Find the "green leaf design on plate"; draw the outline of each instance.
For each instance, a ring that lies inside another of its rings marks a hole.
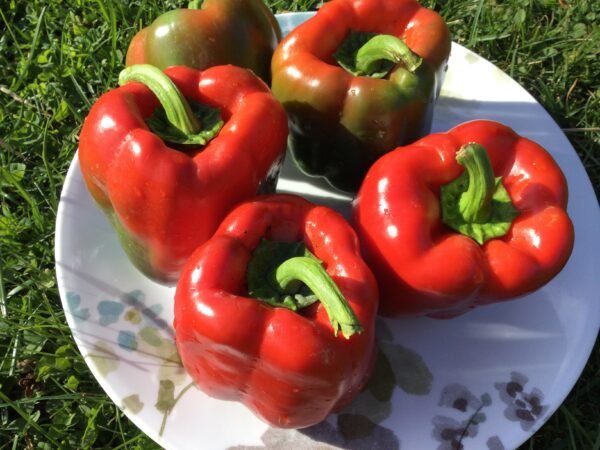
[[[162,344],[163,340],[158,329],[151,327],[146,327],[139,331],[138,335],[141,340],[154,347],[158,347]]]
[[[161,380],[156,403],[155,406],[159,411],[163,412],[163,418],[159,432],[159,436],[162,436],[164,432],[168,418],[176,404],[190,388],[194,387],[194,383],[192,381],[182,389],[175,398],[175,383],[171,380]]]
[[[386,320],[378,317],[376,320],[376,336],[379,341],[393,342],[394,338],[394,335],[391,329]]]
[[[135,309],[130,309],[125,313],[124,318],[125,320],[135,325],[137,325],[143,320],[139,311]]]
[[[343,413],[338,416],[337,426],[345,438],[351,440],[362,438],[369,436],[377,425],[371,421],[368,417],[357,414],[349,414]]]
[[[167,380],[160,380],[160,385],[155,406],[158,411],[168,414],[172,409],[175,403],[175,385],[172,380],[165,379]]]
[[[172,342],[165,340],[159,349],[159,354],[163,360],[163,361],[159,369],[159,379],[170,379],[176,385],[183,383],[187,378],[187,374],[182,364],[176,347]]]
[[[343,414],[358,415],[365,416],[372,422],[376,424],[380,423],[390,416],[393,406],[391,401],[389,400],[382,401],[376,398],[368,388],[358,395],[356,399],[342,411]]]
[[[488,448],[488,450],[505,450],[505,448],[502,442],[498,436],[492,436],[487,440],[486,444]]]
[[[393,406],[391,401],[395,387],[398,386],[406,392],[415,395],[425,395],[430,392],[433,378],[431,373],[421,358],[417,353],[398,344],[386,342],[380,342],[378,355],[371,378],[365,390],[345,409],[341,413],[338,425],[343,435],[349,439],[355,439],[369,428],[377,425],[390,416]]]
[[[87,356],[92,362],[102,376],[106,376],[110,373],[117,369],[120,362],[119,358],[113,351],[111,347],[108,343],[99,341],[94,346],[94,350]]]
[[[392,367],[386,355],[380,350],[379,350],[371,378],[367,385],[367,389],[374,397],[376,399],[381,402],[389,401],[392,396],[396,383],[396,378]]]
[[[431,390],[433,379],[433,375],[419,354],[401,345],[383,342],[379,344],[381,350],[386,356],[393,370],[395,376],[396,384],[408,394],[417,395],[427,395]]]
[[[122,403],[123,407],[122,409],[126,409],[130,411],[135,414],[139,413],[144,407],[144,403],[140,401],[139,394],[133,394],[129,396],[122,399]]]
[[[182,383],[187,379],[187,375],[183,367],[177,349],[173,341],[169,338],[164,336],[159,328],[149,327],[145,327],[137,333],[137,351],[154,358],[160,363],[158,379],[163,380],[171,380],[176,386]]]
[[[485,413],[479,412],[474,415],[473,415],[471,419],[474,424],[480,424],[486,421],[487,419]]]
[[[492,397],[488,393],[484,393],[480,398],[483,405],[487,406],[491,405],[492,401]]]

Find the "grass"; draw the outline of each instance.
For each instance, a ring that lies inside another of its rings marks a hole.
[[[57,290],[53,261],[54,227],[60,189],[68,166],[75,153],[80,126],[95,98],[115,84],[127,45],[134,32],[163,11],[181,6],[183,2],[147,0],[120,1],[48,0],[32,1],[2,0],[0,7],[0,28],[5,30],[0,38],[0,295],[0,449],[103,448],[149,449],[157,446],[140,432],[104,394],[78,353],[65,320]],[[600,189],[600,4],[595,0],[432,0],[423,2],[441,12],[449,24],[455,40],[495,63],[529,90],[563,128],[579,154],[598,195]],[[600,449],[600,349],[598,342],[583,374],[564,404],[522,449]],[[275,12],[314,9],[319,2],[312,0],[267,0]]]

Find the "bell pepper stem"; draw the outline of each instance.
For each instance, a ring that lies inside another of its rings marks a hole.
[[[201,125],[192,112],[190,106],[180,91],[172,80],[158,68],[148,64],[131,65],[124,69],[119,76],[119,85],[123,85],[128,82],[133,81],[142,83],[148,87],[156,96],[164,109],[168,120],[172,125],[186,135],[191,135],[198,134],[201,130]]]
[[[512,200],[502,181],[502,177],[495,177],[489,157],[484,147],[475,143],[470,143],[465,145],[456,153],[456,161],[466,169],[460,176],[441,187],[440,196],[443,223],[464,235],[470,237],[482,246],[488,240],[506,235],[509,231],[515,218],[519,215],[519,211],[512,205]]]
[[[348,338],[355,333],[360,333],[362,328],[354,312],[335,283],[317,259],[302,256],[287,259],[275,270],[275,278],[280,287],[284,290],[298,281],[304,282],[320,300],[328,315],[335,334],[341,330],[343,337]]]
[[[396,64],[403,64],[410,72],[414,72],[422,63],[422,58],[416,54],[399,38],[395,36],[382,34],[375,36],[365,43],[358,51],[356,55],[356,65],[358,69],[367,74],[375,71],[379,61],[384,60],[390,61]]]
[[[484,223],[488,221],[491,214],[491,204],[496,184],[494,175],[490,160],[484,147],[478,144],[470,143],[462,147],[456,154],[456,159],[458,163],[465,167],[468,177],[468,189],[461,195],[459,203],[459,210],[465,221],[471,223]]]
[[[188,4],[187,10],[188,9],[200,9],[203,2],[203,0],[191,0]]]

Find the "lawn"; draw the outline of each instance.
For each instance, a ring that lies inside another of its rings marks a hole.
[[[0,7],[0,107],[0,203],[2,210],[0,223],[0,449],[51,449],[58,448],[147,449],[156,447],[102,391],[76,349],[61,306],[54,271],[54,228],[60,191],[68,167],[76,151],[79,131],[89,109],[99,95],[116,84],[129,40],[138,29],[152,21],[160,12],[183,6],[183,2],[168,1],[2,0]],[[454,40],[493,62],[527,89],[544,106],[570,139],[593,183],[597,196],[600,192],[600,3],[596,0],[428,0],[423,3],[441,13],[449,25]],[[582,376],[562,406],[522,449],[571,450],[600,450],[600,348],[598,341]],[[266,2],[275,12],[314,10],[320,4],[314,0],[272,0]]]

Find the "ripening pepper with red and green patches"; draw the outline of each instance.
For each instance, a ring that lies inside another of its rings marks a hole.
[[[478,120],[459,125],[447,132],[432,134],[408,146],[398,148],[379,159],[369,171],[356,199],[354,213],[356,229],[360,237],[366,260],[376,275],[381,292],[380,313],[394,317],[424,315],[443,318],[461,314],[476,306],[516,298],[542,287],[558,274],[566,264],[573,249],[574,227],[567,213],[568,188],[564,174],[550,154],[537,143],[494,121]]]
[[[151,65],[136,65],[126,68],[120,75],[121,86],[102,95],[92,107],[84,122],[79,141],[79,163],[84,180],[92,196],[109,218],[118,233],[123,248],[134,265],[146,275],[157,281],[169,283],[175,282],[185,261],[198,246],[209,238],[232,207],[260,192],[273,192],[286,147],[287,121],[284,110],[272,95],[266,84],[249,70],[233,66],[216,66],[201,72],[185,67],[171,67],[164,72]]]
[[[281,39],[281,31],[276,18],[262,0],[196,0],[190,2],[188,7],[167,12],[161,15],[135,35],[129,46],[126,57],[126,65],[143,64],[150,64],[162,69],[172,66],[185,66],[201,70],[214,66],[229,64],[250,69],[268,84],[270,83],[270,62],[274,50]]]
[[[435,12],[423,7],[416,0],[333,0],[324,4],[314,16],[290,32],[274,52],[272,64],[272,91],[288,112],[290,127],[289,148],[299,168],[308,175],[325,178],[334,187],[350,192],[356,192],[369,167],[377,158],[400,145],[407,144],[428,133],[431,126],[434,102],[439,94],[451,47],[450,35],[444,20]]]

